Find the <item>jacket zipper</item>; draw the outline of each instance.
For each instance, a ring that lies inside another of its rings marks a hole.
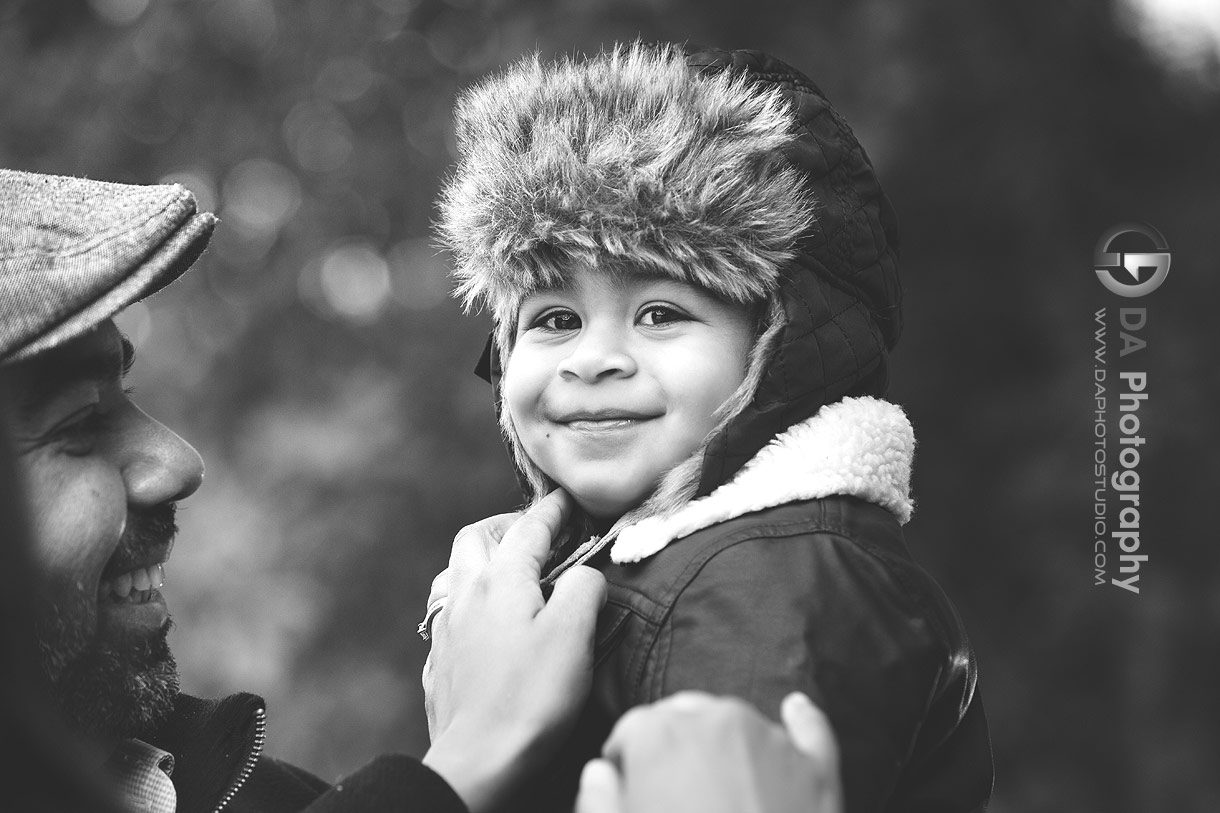
[[[228,805],[243,786],[253,771],[264,747],[266,736],[266,708],[257,708],[255,714],[255,728],[253,744],[245,763],[237,777],[215,809],[213,813],[220,813]]]

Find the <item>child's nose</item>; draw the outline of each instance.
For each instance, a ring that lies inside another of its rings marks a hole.
[[[626,377],[634,374],[638,368],[636,362],[626,345],[626,338],[618,331],[609,328],[597,329],[586,328],[581,333],[568,356],[561,361],[558,370],[561,377],[580,380],[589,383],[615,377]]]

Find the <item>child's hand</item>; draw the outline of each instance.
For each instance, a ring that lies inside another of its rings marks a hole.
[[[781,708],[786,732],[742,700],[684,691],[649,706],[637,707],[620,719],[603,749],[604,759],[590,761],[583,774],[575,813],[695,813],[797,813],[841,813],[842,807],[837,745],[826,718],[802,693],[788,695]]]
[[[594,627],[606,594],[604,577],[593,568],[575,567],[558,580],[549,601],[544,600],[539,584],[540,572],[571,505],[568,496],[557,491],[521,516],[501,515],[465,528],[456,538],[448,569],[446,606],[432,624],[432,650],[424,674],[425,699],[432,745],[423,761],[446,779],[473,812],[485,810],[502,800],[516,780],[548,759],[583,705],[591,684]]]

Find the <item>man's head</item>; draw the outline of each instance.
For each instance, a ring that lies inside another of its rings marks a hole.
[[[0,377],[13,402],[8,424],[27,501],[41,600],[37,613],[41,666],[73,727],[104,738],[133,735],[165,715],[178,687],[174,664],[165,640],[169,625],[168,609],[158,589],[175,533],[174,504],[194,491],[202,479],[203,463],[193,448],[133,404],[122,380],[132,360],[132,348],[109,320],[79,338],[0,371]]]
[[[197,489],[204,469],[197,453],[179,437],[141,411],[131,400],[123,380],[133,361],[133,349],[110,319],[117,311],[164,286],[186,270],[207,244],[215,218],[195,213],[194,197],[178,186],[136,187],[0,170],[0,383],[9,404],[2,424],[11,438],[28,515],[39,600],[35,611],[41,667],[52,694],[76,731],[106,740],[135,735],[164,718],[177,691],[177,675],[166,641],[170,619],[159,589],[175,531],[174,504]]]

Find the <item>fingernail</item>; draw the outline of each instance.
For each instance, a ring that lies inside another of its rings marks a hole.
[[[800,691],[796,691],[787,695],[782,702],[782,706],[794,713],[802,713],[814,710],[814,705],[807,695]]]
[[[671,708],[678,711],[687,711],[696,710],[702,706],[709,697],[704,693],[688,690],[674,694],[668,698],[668,703]]]

